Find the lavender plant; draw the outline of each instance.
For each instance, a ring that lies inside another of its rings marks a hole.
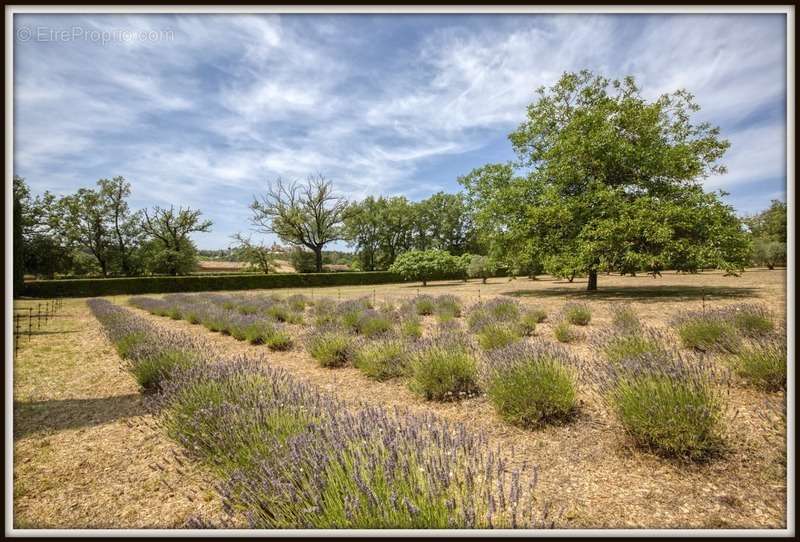
[[[491,351],[484,356],[481,366],[481,380],[488,397],[502,418],[511,424],[531,428],[550,423],[562,423],[572,418],[577,409],[576,369],[579,363],[566,350],[559,346],[541,342],[533,343],[519,343]]]
[[[388,337],[374,341],[363,341],[355,347],[354,366],[367,376],[379,381],[383,381],[404,375],[408,372],[408,344],[395,337]]]
[[[444,401],[462,399],[478,393],[477,368],[476,360],[468,341],[465,337],[459,334],[443,334],[418,342],[410,355],[410,364],[411,380],[409,386],[413,391],[430,400]]]
[[[786,389],[787,357],[787,344],[785,335],[778,335],[759,339],[732,357],[732,365],[736,374],[751,386],[772,392]]]
[[[673,351],[670,356],[647,354],[625,359],[619,364],[609,364],[604,380],[605,396],[625,429],[637,444],[661,455],[674,456],[691,460],[706,460],[724,449],[724,421],[725,397],[722,384],[727,381],[708,360],[690,358]]]
[[[590,308],[585,303],[567,303],[562,310],[563,319],[574,325],[584,326],[588,325],[591,320],[591,316],[592,316]]]

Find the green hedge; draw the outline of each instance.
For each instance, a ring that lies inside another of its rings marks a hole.
[[[24,296],[39,298],[70,297],[84,297],[157,293],[188,292],[283,288],[300,288],[380,284],[404,282],[399,275],[386,271],[373,272],[321,273],[298,274],[294,273],[248,275],[182,276],[132,277],[128,278],[41,280],[25,282]],[[460,278],[451,276],[434,279],[439,280]]]

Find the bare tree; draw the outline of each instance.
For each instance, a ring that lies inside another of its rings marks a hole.
[[[343,238],[342,222],[348,210],[347,200],[334,195],[331,183],[321,175],[308,177],[305,185],[294,181],[288,183],[279,178],[269,186],[266,194],[260,198],[256,197],[250,207],[253,212],[252,223],[260,232],[276,234],[282,241],[297,246],[305,246],[314,252],[317,272],[322,272],[322,250],[326,244]]]

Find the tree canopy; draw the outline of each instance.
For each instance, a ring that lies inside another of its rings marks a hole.
[[[598,271],[645,268],[654,272],[669,266],[692,272],[704,267],[719,267],[731,270],[743,268],[749,251],[748,240],[731,208],[720,201],[720,194],[703,192],[701,181],[708,176],[726,171],[719,161],[730,144],[719,136],[719,129],[707,123],[693,123],[691,115],[700,109],[689,92],[682,89],[649,102],[643,98],[632,76],[616,81],[586,71],[564,74],[552,88],[539,88],[537,100],[528,107],[526,119],[508,136],[518,159],[514,163],[486,165],[461,178],[481,228],[494,244],[493,249],[505,255],[522,253],[531,263],[542,263],[547,271],[587,274],[589,290],[596,289]]]

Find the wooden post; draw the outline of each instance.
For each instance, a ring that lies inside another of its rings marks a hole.
[[[14,352],[16,357],[19,346],[19,327],[20,329],[19,320],[20,314],[15,312],[14,317],[15,322],[14,337]]]

